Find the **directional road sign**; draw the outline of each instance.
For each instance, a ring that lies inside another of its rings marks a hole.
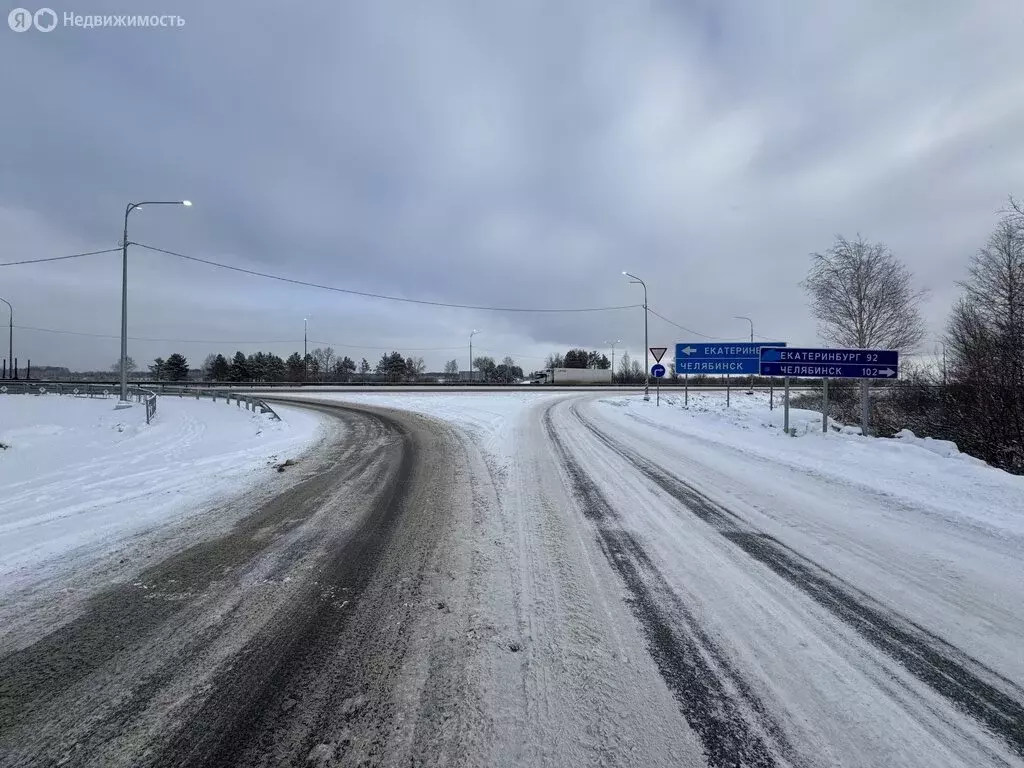
[[[649,349],[651,353],[654,356],[656,363],[660,363],[661,360],[664,354],[668,349],[664,347],[653,347]]]
[[[660,364],[656,364],[651,368],[651,372],[654,377],[659,378],[663,377],[666,373],[666,369],[664,365]]]
[[[808,348],[765,348],[760,352],[760,375],[779,376],[825,378],[893,379],[898,377],[899,352],[894,350]]]
[[[759,355],[762,347],[786,347],[786,342],[761,342],[755,343],[723,342],[716,343],[702,342],[676,344],[676,372],[680,374],[757,374],[759,370]]]

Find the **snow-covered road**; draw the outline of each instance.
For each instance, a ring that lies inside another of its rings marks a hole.
[[[713,765],[749,764],[969,766],[1019,764],[1024,753],[1024,614],[1024,481],[934,444],[911,440],[878,440],[850,434],[820,434],[820,414],[793,411],[800,438],[781,433],[781,410],[769,411],[763,396],[735,396],[728,410],[721,394],[697,395],[685,411],[672,395],[658,407],[635,396],[477,395],[338,395],[343,399],[420,411],[463,425],[492,464],[507,525],[500,533],[521,578],[512,588],[526,626],[552,624],[550,606],[528,600],[550,563],[538,559],[553,547],[564,563],[582,540],[581,560],[590,560],[591,588],[627,600],[663,682]],[[549,515],[571,496],[572,515]],[[617,698],[627,695],[627,686],[606,692]],[[552,471],[570,493],[560,496]],[[617,678],[604,669],[605,686]]]
[[[293,491],[252,510],[230,533],[155,563],[96,599],[81,617],[0,661],[0,740],[19,745],[21,761],[72,756],[70,765],[399,765],[534,766],[1024,766],[1024,618],[1024,481],[959,455],[951,447],[914,439],[881,440],[820,430],[820,414],[793,412],[800,437],[783,436],[780,416],[759,396],[694,395],[687,410],[673,395],[655,403],[609,393],[315,393],[280,395],[294,401],[318,402],[344,424]],[[77,680],[73,691],[44,677],[55,668]],[[54,714],[71,734],[55,741],[45,725]],[[80,717],[83,695],[94,714]]]

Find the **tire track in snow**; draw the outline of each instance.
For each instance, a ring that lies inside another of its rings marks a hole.
[[[910,673],[1005,741],[1018,756],[1024,757],[1024,703],[1000,688],[997,683],[1023,697],[1024,693],[1018,686],[923,627],[891,611],[832,572],[801,555],[772,536],[752,529],[743,519],[708,498],[695,488],[619,442],[587,420],[574,404],[570,411],[582,425],[607,447],[638,469],[641,473],[679,501],[691,512],[749,555],[795,586],[856,631],[871,644],[899,663]]]
[[[638,541],[622,527],[617,513],[586,473],[572,457],[553,425],[550,407],[542,415],[545,430],[570,480],[574,494],[583,505],[583,513],[597,528],[599,545],[612,567],[621,577],[631,596],[631,608],[647,636],[649,650],[686,720],[702,742],[709,766],[713,768],[730,768],[741,765],[751,768],[768,768],[795,762],[793,749],[750,688],[671,588]]]

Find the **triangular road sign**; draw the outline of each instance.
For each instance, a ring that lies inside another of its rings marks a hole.
[[[667,347],[651,347],[650,351],[658,364],[660,361],[667,350]]]

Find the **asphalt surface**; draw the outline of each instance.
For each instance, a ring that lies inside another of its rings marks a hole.
[[[0,656],[0,766],[712,766],[716,768],[874,764],[905,737],[883,729],[844,691],[894,712],[922,749],[891,764],[929,766],[1024,765],[1024,692],[1018,684],[794,549],[703,493],[689,476],[614,434],[578,398],[538,399],[499,437],[412,413],[357,404],[294,399],[291,404],[320,411],[340,426],[334,436],[288,470],[302,474],[277,495],[252,507],[226,535],[164,552],[156,563],[93,593],[81,609]],[[819,657],[768,659],[795,679],[764,681],[758,650],[738,642],[759,616],[753,603],[722,633],[729,606],[708,587],[727,572],[734,577],[718,591],[780,600],[780,616],[752,633],[766,645],[794,631],[802,648],[819,636],[833,642],[835,667],[798,679]],[[639,523],[647,516],[663,531],[681,532],[671,559],[695,558],[696,579],[686,578]],[[830,744],[818,707],[840,712],[850,741]],[[730,570],[701,571],[698,560],[719,551]]]
[[[142,572],[135,580],[96,593],[80,616],[26,647],[0,660],[0,764],[7,766],[72,765],[143,766],[331,764],[343,752],[349,765],[388,751],[393,728],[393,678],[401,673],[415,632],[423,632],[424,597],[441,561],[455,465],[449,461],[449,433],[440,425],[412,416],[364,408],[322,408],[344,422],[345,439],[302,464],[309,477],[247,516],[228,536],[193,546]],[[440,747],[431,720],[442,711],[431,702],[458,682],[458,663],[432,665],[425,655],[426,679],[419,681],[421,725],[404,749],[427,760]]]

